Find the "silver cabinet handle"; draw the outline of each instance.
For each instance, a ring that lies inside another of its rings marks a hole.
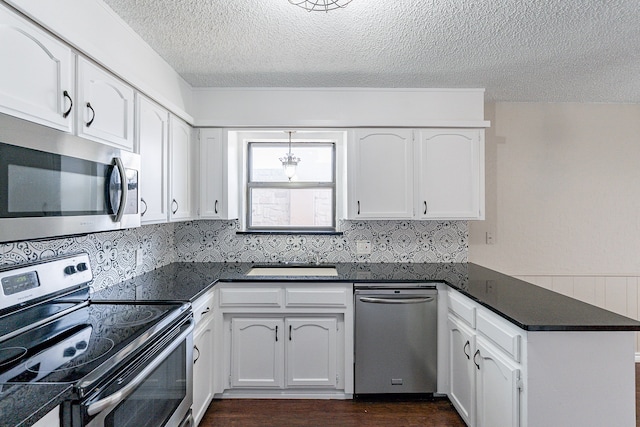
[[[209,313],[210,311],[210,307],[206,307],[206,309],[205,310],[201,312],[201,316],[203,316]]]
[[[468,360],[470,360],[470,355],[471,354],[467,353],[467,347],[470,347],[470,342],[471,341],[467,340],[463,348],[463,351]]]
[[[218,200],[215,200],[214,207],[214,213],[217,214],[218,214]]]
[[[177,199],[173,199],[172,202],[172,208],[175,203],[175,208],[176,209],[172,210],[172,214],[176,214],[179,208],[179,205],[177,201],[175,200]]]
[[[480,350],[479,349],[474,353],[473,360],[474,364],[475,364],[477,369],[480,370],[480,366],[476,361],[476,357],[480,354]]]
[[[423,214],[427,214],[427,203],[426,201],[422,202],[424,203],[424,210]]]
[[[144,209],[142,213],[141,211],[141,217],[144,216],[148,209],[148,206],[145,200],[143,199],[145,198],[141,198],[141,203],[144,203]]]
[[[276,324],[275,329],[275,340],[277,343],[278,339],[278,327]]]
[[[398,298],[391,298],[369,297],[361,297],[358,299],[362,302],[369,303],[395,304],[410,304],[430,302],[434,301],[436,299],[433,297],[420,297]]]
[[[357,201],[357,213],[359,216],[360,212],[360,201]]]

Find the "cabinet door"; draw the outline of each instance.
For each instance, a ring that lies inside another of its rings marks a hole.
[[[78,83],[77,134],[83,137],[133,151],[134,141],[134,92],[132,88],[84,58],[78,57]]]
[[[168,123],[169,117],[168,112],[142,96],[137,97],[137,143],[143,169],[141,173],[140,189],[141,193],[141,221],[145,224],[164,222],[168,222],[168,176]]]
[[[0,68],[0,111],[24,119],[69,132],[73,131],[72,97],[74,96],[74,67],[75,56],[70,48],[61,43],[40,29],[0,5],[0,57],[2,61]]]
[[[477,348],[472,359],[476,365],[476,393],[477,401],[476,405],[477,415],[476,419],[478,427],[511,426],[515,427],[519,426],[520,414],[520,391],[519,387],[520,369],[498,350],[481,337],[477,337]]]
[[[284,368],[284,321],[280,318],[232,318],[231,323],[231,387],[255,387],[282,388],[284,384],[283,372]]]
[[[195,425],[198,425],[205,413],[213,397],[213,338],[212,333],[213,321],[208,321],[198,326],[194,337],[193,364],[193,416],[195,420]]]
[[[238,195],[240,190],[238,186],[238,158],[236,145],[224,140],[222,129],[200,129],[200,205],[199,214],[200,218],[217,219],[233,219],[238,218]]]
[[[475,129],[460,129],[440,130],[434,129],[420,131],[420,140],[417,145],[416,166],[417,185],[416,210],[418,219],[484,219],[484,146],[483,131]]]
[[[361,130],[355,131],[349,145],[348,160],[349,186],[348,209],[348,215],[350,219],[411,219],[413,215],[413,131],[399,129]]]
[[[472,330],[463,324],[462,322],[449,314],[448,321],[449,347],[449,376],[450,390],[449,397],[452,403],[456,408],[458,412],[468,426],[474,425],[475,385],[475,367],[471,359],[475,351],[475,335]]]
[[[191,218],[192,206],[192,199],[191,192],[192,188],[191,163],[192,154],[191,135],[191,128],[184,122],[172,115],[170,115],[170,184],[171,194],[169,203],[170,215],[171,220],[183,220]]]
[[[285,324],[287,344],[286,360],[287,370],[287,386],[325,386],[336,387],[337,383],[337,318],[287,318]]]

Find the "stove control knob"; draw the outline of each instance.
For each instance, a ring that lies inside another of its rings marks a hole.
[[[82,263],[77,264],[76,269],[80,272],[86,271],[88,269],[88,265],[86,263],[82,262]]]
[[[76,273],[77,271],[75,266],[71,265],[64,268],[64,273],[68,275],[72,275]]]

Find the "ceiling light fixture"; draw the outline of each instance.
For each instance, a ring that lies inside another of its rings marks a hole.
[[[291,141],[292,133],[295,133],[295,131],[286,131],[289,135],[289,149],[287,154],[279,159],[282,163],[286,177],[287,176],[290,182],[294,175],[295,177],[297,164],[302,160],[297,157],[295,157],[291,150]]]
[[[331,10],[342,8],[346,7],[352,0],[288,0],[292,4],[298,6],[310,12],[314,11],[327,12]]]

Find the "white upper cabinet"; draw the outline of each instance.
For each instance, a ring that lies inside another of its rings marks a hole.
[[[71,49],[27,21],[20,18],[0,4],[0,57],[2,61],[0,68],[0,110],[4,113],[68,132],[73,132],[73,110],[77,105],[72,105],[74,93],[74,66],[75,56]]]
[[[238,183],[238,157],[237,146],[223,139],[223,130],[219,128],[200,129],[199,147],[200,151],[199,155],[200,161],[200,180],[199,217],[209,219],[238,219],[238,206],[240,190]]]
[[[191,130],[190,126],[181,120],[170,114],[169,125],[170,123],[170,139],[169,143],[170,149],[169,169],[170,187],[169,208],[170,221],[186,220],[192,218],[192,191],[193,187],[192,166],[192,153]]]
[[[166,110],[138,94],[136,103],[137,111],[137,150],[141,157],[143,169],[141,173],[140,187],[141,201],[141,220],[144,224],[168,222],[168,146],[169,114]]]
[[[78,87],[76,115],[77,127],[76,133],[82,137],[133,151],[134,141],[134,90],[129,86],[84,58],[78,57],[77,82]]]
[[[347,215],[349,219],[413,219],[413,131],[401,129],[361,129],[353,132],[351,140],[349,144],[347,165],[349,186]]]
[[[484,131],[477,129],[426,129],[419,132],[420,138],[416,145],[416,157],[415,161],[417,198],[415,209],[417,219],[484,219]]]

